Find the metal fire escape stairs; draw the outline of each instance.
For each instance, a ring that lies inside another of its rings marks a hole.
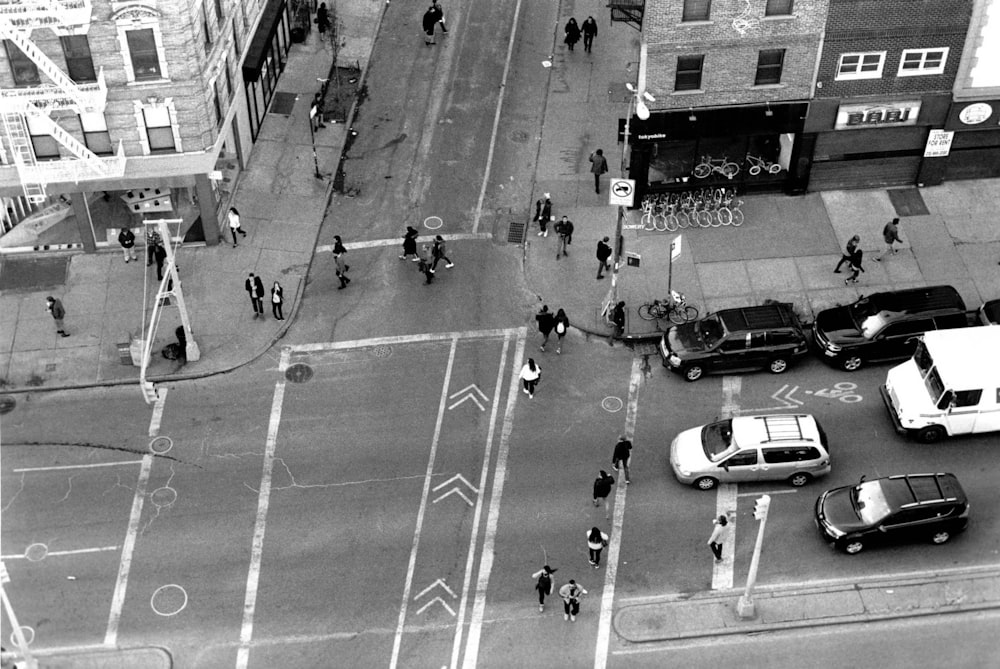
[[[120,177],[124,174],[126,159],[121,141],[115,156],[103,157],[95,154],[52,119],[50,115],[53,111],[68,110],[78,113],[103,112],[106,103],[107,91],[102,68],[95,83],[78,84],[71,79],[32,42],[30,35],[35,28],[48,28],[61,35],[86,33],[91,19],[91,0],[0,0],[0,36],[16,45],[52,83],[37,86],[0,90],[0,114],[10,149],[26,197],[30,202],[39,203],[46,199],[46,185],[50,183],[114,177]],[[40,126],[75,157],[37,162],[27,124],[27,117]]]

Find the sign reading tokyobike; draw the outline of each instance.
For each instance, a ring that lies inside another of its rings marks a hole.
[[[881,127],[895,127],[916,125],[922,103],[918,100],[887,103],[874,103],[846,104],[839,106],[834,129],[851,129]]]

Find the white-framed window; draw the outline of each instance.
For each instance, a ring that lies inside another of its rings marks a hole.
[[[904,50],[901,56],[899,69],[897,75],[901,77],[906,76],[934,75],[943,73],[948,54],[950,48],[941,48]]]
[[[140,134],[140,139],[144,154],[182,152],[182,148],[174,103],[171,98],[166,98],[162,103],[146,104],[139,101],[133,101],[137,124]]]
[[[28,114],[25,118],[28,132],[35,156],[36,160],[51,160],[60,158],[59,144],[49,132],[49,128],[46,123]]]
[[[92,113],[83,113],[79,114],[80,121],[85,144],[92,152],[98,155],[109,155],[113,154],[113,149],[104,114],[97,112]]]
[[[169,79],[168,67],[159,22],[159,16],[145,11],[115,18],[120,48],[127,81],[133,83],[157,82]]]
[[[886,55],[886,51],[880,52],[852,53],[841,54],[835,79],[839,80],[854,79],[868,79],[881,78]]]

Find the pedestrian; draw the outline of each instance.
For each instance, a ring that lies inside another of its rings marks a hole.
[[[285,320],[283,316],[282,308],[283,304],[283,290],[278,281],[275,281],[272,287],[271,292],[272,313],[275,319],[281,321]]]
[[[599,475],[595,480],[593,486],[593,502],[595,507],[603,506],[605,510],[606,519],[610,518],[609,508],[607,502],[607,498],[611,491],[611,487],[615,483],[615,479],[602,469]]]
[[[434,36],[435,27],[438,21],[437,13],[435,10],[433,5],[431,5],[424,14],[422,20],[422,27],[425,34],[425,44],[429,46],[435,44],[436,44]]]
[[[448,31],[446,27],[443,9],[440,4],[440,3],[435,0],[432,3],[432,7],[434,8],[437,18],[437,23],[440,24],[443,33],[447,33]]]
[[[613,309],[611,319],[614,326],[614,330],[611,341],[616,337],[620,338],[623,337],[626,323],[625,302],[620,300]]]
[[[432,283],[434,278],[434,271],[432,268],[432,259],[429,245],[425,244],[421,246],[421,252],[418,258],[419,263],[418,266],[419,271],[425,275],[425,285],[428,285]]]
[[[610,265],[608,261],[612,254],[612,248],[609,244],[609,237],[606,236],[597,243],[596,257],[599,261],[599,266],[597,276],[597,280],[604,279],[603,272],[610,271]]]
[[[529,398],[533,398],[533,393],[540,379],[540,367],[534,362],[533,358],[529,358],[527,363],[522,368],[519,377],[522,381],[524,393],[529,395]]]
[[[154,226],[148,226],[146,234],[146,246],[147,266],[152,265],[155,259],[156,247],[162,246],[162,239],[159,233]]]
[[[47,296],[46,301],[47,305],[46,310],[50,312],[55,322],[56,332],[63,337],[71,336],[65,330],[64,320],[65,316],[65,310],[60,300],[52,296]]]
[[[707,543],[711,549],[716,563],[723,562],[722,554],[723,544],[727,541],[730,532],[728,519],[726,515],[719,515],[717,519],[713,519],[713,530]]]
[[[547,226],[552,217],[552,204],[549,193],[545,193],[542,199],[536,200],[536,212],[535,219],[539,225],[539,229],[538,236],[548,236]]]
[[[264,288],[261,278],[253,273],[249,273],[249,275],[245,282],[245,288],[250,297],[254,313],[254,319],[264,316],[263,301]]]
[[[846,245],[845,250],[835,268],[834,273],[840,273],[842,265],[846,263],[849,264],[854,253],[858,248],[860,243],[860,239],[859,235],[853,235]]]
[[[603,533],[598,527],[593,527],[587,534],[587,541],[589,553],[589,562],[595,569],[600,567],[600,558],[603,548],[607,546],[609,538],[607,534]]]
[[[451,268],[455,265],[446,254],[446,243],[444,239],[441,235],[436,235],[433,244],[432,251],[433,261],[431,271],[434,272],[439,261],[444,259],[446,262],[445,268]]]
[[[571,17],[568,21],[564,29],[565,36],[564,41],[568,46],[569,51],[573,51],[575,45],[580,39],[581,35],[581,31],[575,19]]]
[[[860,272],[866,271],[862,268],[863,250],[857,247],[852,255],[849,262],[849,268],[852,272],[851,276],[845,279],[845,286],[849,283],[856,284]]]
[[[900,218],[894,218],[884,226],[882,233],[885,247],[881,254],[874,257],[874,260],[879,261],[886,255],[890,253],[894,254],[899,251],[892,246],[896,242],[903,242],[899,234],[898,227],[900,222]]]
[[[588,16],[581,27],[584,48],[585,52],[590,53],[592,50],[593,39],[597,36],[598,28],[596,21],[592,16]]]
[[[554,318],[554,330],[557,336],[557,346],[556,353],[561,355],[561,350],[562,342],[569,328],[569,321],[563,309],[558,309]]]
[[[157,277],[158,281],[162,281],[163,265],[167,257],[166,251],[163,245],[154,245],[153,251],[157,269]]]
[[[540,311],[536,314],[535,319],[537,323],[539,332],[543,335],[543,340],[540,347],[540,351],[544,352],[550,334],[555,326],[555,321],[551,312],[549,312],[547,305],[543,305]]]
[[[603,154],[603,149],[598,149],[591,154],[589,159],[592,164],[590,171],[594,174],[595,193],[600,193],[600,179],[601,175],[608,172],[607,162]]]
[[[411,261],[416,262],[420,261],[417,252],[417,243],[418,231],[411,226],[407,226],[406,232],[403,238],[403,254],[398,257],[401,259],[407,259],[412,255]]]
[[[134,251],[135,240],[135,236],[131,229],[127,227],[122,227],[118,236],[118,240],[123,250],[124,259],[126,263],[136,259]]]
[[[544,611],[545,596],[553,594],[554,584],[551,576],[557,569],[553,568],[546,564],[542,569],[532,574],[532,578],[536,580],[535,589],[538,593],[539,607],[539,612]]]
[[[558,236],[557,257],[557,261],[563,255],[568,255],[568,249],[566,248],[570,242],[574,226],[565,214],[555,225],[555,230]]]
[[[580,597],[588,592],[579,585],[571,578],[568,583],[562,586],[559,591],[559,595],[563,599],[564,605],[564,620],[570,620],[575,622],[576,617],[579,613],[580,607]]]
[[[316,12],[316,17],[315,21],[320,35],[324,35],[330,26],[328,11],[325,2],[322,2]]]
[[[315,131],[326,126],[323,122],[324,118],[325,106],[324,97],[322,92],[317,92],[314,96],[312,103],[312,111],[310,121],[312,125],[312,130]]]
[[[246,233],[241,226],[240,214],[235,207],[230,207],[227,216],[233,242],[233,247],[237,247],[237,233],[245,237]]]
[[[623,468],[626,485],[630,483],[630,462],[632,446],[632,442],[623,435],[619,435],[618,440],[614,448],[612,460],[615,471],[619,471],[619,467]]]
[[[340,281],[340,285],[337,289],[343,289],[352,281],[347,276],[350,266],[346,264],[346,257],[347,249],[345,248],[339,235],[334,235],[334,241],[333,252],[336,268],[336,275]]]

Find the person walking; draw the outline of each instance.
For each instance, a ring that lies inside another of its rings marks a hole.
[[[716,563],[723,562],[722,553],[724,543],[728,540],[730,532],[729,523],[728,519],[726,515],[720,515],[717,519],[713,519],[713,530],[707,543],[712,551]]]
[[[428,285],[432,283],[434,278],[434,271],[432,268],[432,260],[430,246],[426,244],[421,246],[421,251],[418,257],[419,262],[418,267],[419,271],[425,275],[425,285]]]
[[[422,27],[425,34],[425,45],[429,46],[435,44],[436,44],[434,36],[435,27],[438,21],[438,17],[433,5],[430,5],[422,17]]]
[[[278,281],[275,281],[272,287],[271,292],[272,313],[275,319],[281,321],[285,320],[283,316],[282,308],[283,304],[283,290]]]
[[[620,338],[623,337],[626,323],[625,302],[620,300],[615,306],[612,311],[611,320],[614,326],[614,330],[610,342],[613,346],[613,341],[616,337]]]
[[[859,273],[865,271],[862,266],[863,250],[857,247],[851,257],[849,264],[849,268],[852,272],[851,276],[844,280],[845,286],[849,283],[853,284],[857,283]]]
[[[134,251],[135,241],[135,236],[131,229],[127,227],[122,227],[118,236],[118,240],[123,250],[124,259],[126,263],[136,259]]]
[[[351,268],[346,263],[346,256],[347,250],[343,244],[340,235],[334,235],[334,243],[332,251],[334,257],[336,269],[336,275],[340,282],[339,290],[344,288],[352,281],[347,276],[347,271]]]
[[[600,193],[600,176],[608,172],[608,166],[602,149],[598,149],[591,154],[589,159],[592,164],[590,170],[594,177],[595,193]]]
[[[441,235],[436,235],[433,244],[432,251],[433,261],[431,271],[434,272],[439,261],[444,259],[446,262],[445,268],[451,268],[455,265],[446,254],[446,243],[444,239]]]
[[[435,11],[437,18],[437,23],[440,24],[443,33],[448,33],[445,23],[444,13],[440,3],[435,0],[432,3],[432,7]]]
[[[535,220],[539,223],[539,229],[538,236],[543,236],[547,237],[548,233],[547,226],[552,217],[552,204],[549,193],[545,193],[543,199],[536,201],[536,216]]]
[[[600,567],[600,562],[601,552],[608,544],[609,536],[596,527],[593,527],[587,534],[587,541],[589,553],[589,562],[595,569]]]
[[[53,318],[55,323],[56,332],[63,337],[71,336],[65,330],[64,320],[65,316],[65,310],[61,301],[53,296],[47,296],[46,301],[47,305],[45,310],[49,311]]]
[[[567,44],[569,51],[573,51],[575,45],[580,39],[581,35],[581,31],[575,19],[571,17],[568,21],[564,29],[564,42]]]
[[[524,393],[529,395],[529,398],[533,398],[533,394],[538,382],[540,381],[540,367],[534,362],[533,358],[529,358],[527,363],[522,368],[519,377],[522,381]]]
[[[584,51],[588,53],[592,52],[592,46],[594,38],[597,36],[598,28],[596,21],[592,16],[588,16],[582,25],[581,29],[583,40]]]
[[[568,255],[568,251],[567,247],[570,243],[574,227],[572,222],[565,215],[555,224],[555,230],[558,236],[557,256],[557,260],[563,255]]]
[[[542,569],[532,574],[532,578],[536,580],[535,589],[538,593],[539,609],[540,612],[544,611],[545,597],[553,593],[554,585],[552,575],[557,569],[553,568],[546,564]]]
[[[411,226],[407,226],[406,232],[403,238],[403,254],[399,256],[399,259],[410,259],[415,262],[420,261],[417,252],[417,243],[418,231]]]
[[[615,470],[619,472],[619,467],[623,468],[626,485],[630,483],[630,462],[632,446],[632,442],[623,435],[619,435],[618,440],[614,448],[612,460]]]
[[[249,273],[249,275],[245,282],[245,288],[250,297],[254,313],[254,319],[264,316],[263,303],[264,288],[261,278],[253,273]]]
[[[325,103],[323,92],[319,91],[314,96],[311,107],[310,120],[313,132],[326,127],[324,123]]]
[[[860,237],[854,234],[846,244],[845,250],[835,268],[834,273],[840,273],[842,265],[846,264],[850,265],[851,260],[860,243]]]
[[[549,312],[547,305],[543,305],[540,311],[536,314],[535,318],[539,332],[543,335],[543,340],[540,347],[540,351],[544,352],[549,336],[555,326],[555,321],[551,312]]]
[[[879,261],[888,254],[895,254],[899,251],[892,246],[896,242],[902,243],[898,228],[900,222],[900,218],[894,218],[884,226],[882,233],[885,246],[881,254],[874,257],[874,260]]]
[[[330,25],[329,17],[327,7],[325,2],[321,2],[316,13],[316,21],[318,31],[322,37],[326,32],[329,29]]]
[[[562,586],[559,591],[559,595],[563,599],[564,605],[564,620],[568,620],[575,621],[580,609],[580,598],[588,592],[585,589],[574,581],[576,580],[570,579],[568,583]]]
[[[558,309],[554,318],[554,328],[557,338],[557,344],[556,353],[561,355],[562,342],[569,328],[569,321],[563,309]]]
[[[604,506],[606,519],[610,519],[610,510],[607,502],[607,498],[611,491],[612,487],[616,480],[605,471],[601,470],[593,485],[593,502],[595,507]]]
[[[162,246],[163,242],[161,236],[154,226],[148,226],[146,234],[146,248],[147,266],[152,265],[155,259],[156,247]]]
[[[599,261],[599,266],[596,278],[599,280],[604,278],[603,272],[610,271],[610,267],[609,260],[613,251],[609,243],[609,237],[606,236],[597,243],[596,256]]]
[[[156,263],[157,273],[157,279],[162,282],[163,265],[167,257],[166,251],[163,245],[158,244],[154,246],[153,251],[154,259]]]
[[[238,211],[235,207],[230,207],[227,216],[233,242],[233,248],[237,247],[237,233],[244,237],[246,236],[246,232],[242,229],[241,224],[240,215]]]

